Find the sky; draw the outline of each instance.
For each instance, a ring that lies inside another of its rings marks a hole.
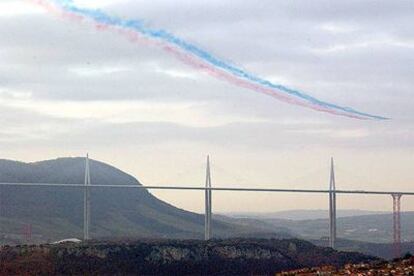
[[[99,30],[87,22],[77,22],[48,12],[30,1],[18,0],[1,0],[0,8],[0,157],[27,162],[90,154],[91,158],[111,164],[133,175],[144,185],[204,186],[206,154],[212,155],[212,186],[280,188],[325,189],[329,183],[329,163],[331,156],[335,158],[337,189],[393,190],[414,191],[414,78],[414,1],[263,1],[117,0],[74,0],[79,7],[99,9],[119,18],[142,20],[148,27],[164,29],[238,66],[274,82],[298,89],[324,100],[370,113],[392,118],[388,120],[358,120],[324,113],[289,104],[222,81],[189,66],[159,48],[143,43],[132,43],[115,32]],[[327,196],[308,195],[214,192],[213,210],[217,212],[276,211],[281,210],[328,208]],[[392,210],[392,198],[367,196],[342,196],[338,197],[338,208],[347,209]],[[197,192],[152,191],[156,196],[182,208],[199,212],[203,210],[203,193]],[[414,201],[403,197],[402,210],[414,210]]]

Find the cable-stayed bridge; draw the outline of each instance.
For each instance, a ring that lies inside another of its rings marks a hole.
[[[212,191],[256,192],[277,193],[301,193],[328,194],[329,198],[329,243],[330,247],[335,248],[336,237],[337,233],[336,226],[336,194],[367,195],[387,195],[392,197],[393,207],[393,236],[395,256],[401,256],[401,219],[400,215],[401,205],[401,198],[403,195],[408,196],[413,196],[414,192],[388,191],[362,190],[337,190],[335,186],[335,172],[333,159],[331,159],[329,189],[288,189],[268,188],[246,187],[238,187],[234,185],[228,185],[221,187],[212,187],[211,182],[211,175],[210,160],[207,156],[206,175],[206,182],[204,187],[197,186],[173,185],[156,186],[134,185],[105,185],[97,183],[92,184],[90,176],[89,158],[87,154],[85,161],[85,178],[84,183],[69,183],[64,184],[56,183],[0,183],[0,187],[5,186],[36,187],[70,187],[76,189],[83,189],[84,193],[84,197],[83,201],[84,205],[83,210],[84,211],[83,232],[84,240],[90,240],[90,224],[91,202],[90,197],[91,189],[137,189],[160,190],[182,190],[205,191],[205,239],[209,240],[212,236],[213,231],[211,222],[212,218]]]

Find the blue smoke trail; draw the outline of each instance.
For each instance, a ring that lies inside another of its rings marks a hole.
[[[73,0],[53,0],[65,10],[77,14],[90,18],[99,23],[134,30],[150,38],[159,40],[173,45],[220,69],[232,74],[240,78],[248,80],[252,82],[272,89],[276,89],[294,97],[299,98],[317,106],[368,118],[381,120],[385,120],[389,118],[361,112],[349,107],[341,106],[320,100],[312,96],[297,90],[278,84],[276,84],[247,72],[226,62],[204,50],[165,31],[160,29],[159,30],[146,27],[142,21],[136,20],[126,20],[110,16],[98,10],[80,8],[74,5]]]

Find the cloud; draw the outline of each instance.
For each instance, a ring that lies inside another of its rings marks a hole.
[[[13,17],[20,16],[24,16],[34,14],[45,14],[45,11],[39,7],[33,6],[29,6],[23,1],[3,0],[0,4],[0,18],[12,19]]]
[[[129,2],[128,0],[75,0],[74,3],[78,6],[84,7],[87,8],[100,8],[108,6],[125,4]]]
[[[369,166],[376,154],[392,155],[393,161],[412,159],[414,135],[414,78],[412,1],[335,1],[321,0],[309,2],[297,1],[246,1],[242,4],[236,1],[164,1],[160,0],[78,1],[80,5],[100,8],[116,16],[143,19],[148,26],[165,29],[249,71],[292,87],[296,87],[325,100],[392,117],[392,121],[379,123],[350,120],[291,106],[220,81],[186,66],[156,47],[131,42],[114,32],[103,32],[87,24],[61,19],[26,2],[6,0],[0,3],[0,120],[1,126],[0,137],[2,152],[16,159],[27,159],[61,153],[70,154],[80,149],[101,152],[123,152],[123,164],[135,164],[135,149],[140,149],[155,164],[164,162],[167,153],[189,161],[194,154],[213,152],[228,161],[228,168],[237,170],[243,156],[256,162],[255,167],[272,179],[289,171],[281,157],[277,174],[270,164],[285,152],[297,163],[311,164],[332,154],[341,153],[344,159],[368,160],[359,164]],[[131,173],[146,173],[142,170],[131,166]],[[314,148],[313,154],[304,154],[303,148]],[[385,161],[378,173],[387,169]]]

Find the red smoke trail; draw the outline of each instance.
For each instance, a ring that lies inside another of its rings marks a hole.
[[[288,103],[297,105],[315,110],[332,114],[344,116],[357,119],[368,119],[364,117],[344,112],[333,110],[329,108],[318,105],[312,104],[306,101],[295,98],[289,95],[284,95],[276,90],[275,88],[266,87],[262,85],[253,83],[247,80],[242,79],[227,72],[219,69],[188,54],[176,47],[167,44],[160,41],[142,36],[139,32],[103,23],[98,23],[85,16],[62,10],[44,0],[25,0],[38,5],[50,12],[79,23],[89,21],[94,25],[96,30],[101,31],[114,31],[119,34],[125,36],[130,42],[150,45],[159,47],[165,51],[173,55],[178,59],[186,64],[205,72],[214,77],[225,81],[240,87],[255,91],[275,98]]]
[[[277,99],[288,103],[297,105],[323,112],[329,113],[331,114],[344,116],[357,119],[366,120],[367,118],[362,117],[355,115],[343,113],[319,106],[312,105],[306,102],[298,100],[288,96],[282,95],[270,88],[264,87],[236,77],[224,71],[222,71],[206,63],[200,61],[180,51],[180,50],[164,44],[163,49],[170,53],[183,62],[193,67],[203,71],[211,75],[216,78],[226,81],[230,83],[246,89],[253,90],[266,95],[273,97]]]

